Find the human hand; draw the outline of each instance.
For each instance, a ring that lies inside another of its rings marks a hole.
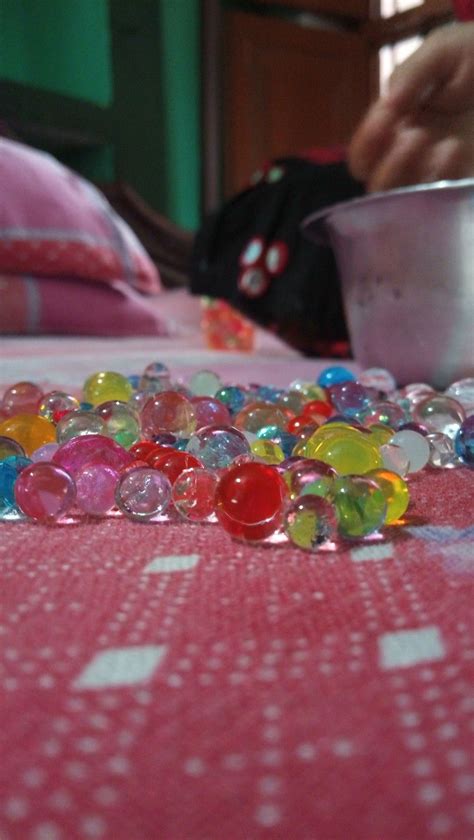
[[[371,192],[412,184],[474,176],[474,22],[440,28],[429,35],[418,50],[396,69],[390,80],[388,92],[372,105],[353,136],[349,149],[349,165],[353,175],[365,183]]]

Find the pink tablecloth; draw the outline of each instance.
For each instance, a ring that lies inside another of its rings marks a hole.
[[[474,544],[472,471],[428,471],[412,479],[412,501],[405,527],[388,529],[383,538],[312,555],[285,545],[249,546],[232,541],[217,525],[196,526],[174,521],[141,525],[113,517],[96,523],[78,521],[56,527],[0,522],[2,698],[0,840],[267,840],[471,840],[474,836],[473,770],[472,615]],[[276,343],[253,357],[219,356],[204,352],[197,339],[171,348],[157,342],[44,341],[4,341],[1,377],[5,382],[28,378],[79,384],[83,376],[103,364],[130,374],[150,360],[163,359],[186,378],[195,366],[216,367],[229,381],[260,380],[282,385],[298,377],[316,376],[319,364],[299,359]]]

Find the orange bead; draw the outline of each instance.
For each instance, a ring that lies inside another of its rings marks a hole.
[[[18,414],[3,421],[0,425],[0,434],[17,441],[23,448],[28,457],[37,449],[45,444],[49,443],[56,442],[56,429],[54,425],[46,419],[38,415],[28,414]]]

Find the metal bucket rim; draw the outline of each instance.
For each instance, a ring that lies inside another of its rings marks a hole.
[[[463,192],[470,189],[474,189],[474,177],[457,180],[443,180],[425,184],[421,184],[368,194],[361,197],[330,205],[309,215],[302,221],[302,231],[311,239],[319,243],[327,241],[325,234],[324,223],[337,214],[374,204],[378,204],[389,201],[393,198],[409,195],[417,195],[425,193],[451,193],[459,191]]]

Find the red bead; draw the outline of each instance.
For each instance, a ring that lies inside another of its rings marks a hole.
[[[330,404],[321,400],[312,400],[304,404],[302,412],[304,415],[309,413],[311,415],[315,414],[322,415],[327,418],[331,416],[333,412],[333,410]]]
[[[202,467],[202,463],[194,456],[188,453],[179,450],[175,450],[167,447],[167,451],[159,453],[155,456],[150,458],[149,463],[153,468],[165,474],[172,485],[184,470],[194,467]]]
[[[299,435],[303,429],[307,427],[311,427],[315,430],[319,424],[314,422],[314,419],[308,415],[302,414],[294,417],[287,423],[287,431],[292,434]]]
[[[136,458],[146,460],[147,457],[152,454],[156,454],[159,450],[159,448],[157,448],[157,444],[149,440],[144,441],[139,441],[131,446],[128,451]]]
[[[216,494],[216,513],[222,526],[233,536],[249,540],[264,540],[281,526],[283,505],[286,495],[286,486],[278,471],[272,466],[254,462],[250,462],[231,467],[226,471],[219,483]]]

